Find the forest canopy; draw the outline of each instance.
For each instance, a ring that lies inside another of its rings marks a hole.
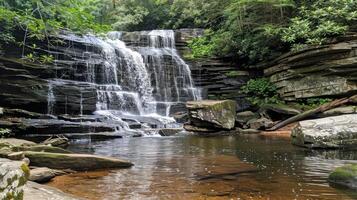
[[[205,28],[205,35],[192,41],[190,45],[193,51],[192,57],[202,57],[215,55],[222,56],[230,55],[238,57],[250,63],[254,63],[272,58],[288,50],[298,50],[308,45],[320,45],[327,42],[329,38],[345,34],[354,29],[353,25],[357,20],[357,1],[353,0],[208,0],[0,0],[0,43],[15,42],[14,30],[22,29],[28,37],[42,39],[49,34],[55,34],[60,30],[66,29],[78,33],[95,33],[106,32],[110,30],[129,31],[160,29]]]

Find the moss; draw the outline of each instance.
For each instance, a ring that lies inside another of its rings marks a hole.
[[[236,71],[230,71],[224,74],[226,75],[226,76],[230,78],[234,78],[242,76],[246,76],[250,75],[246,73],[248,72]]]
[[[21,168],[24,173],[26,178],[28,178],[30,175],[30,170],[28,166],[26,165],[28,164],[23,164],[22,163]]]
[[[337,168],[334,172],[330,174],[329,179],[332,181],[347,181],[353,179],[357,177],[357,164],[350,164],[352,165],[348,165],[341,167]]]

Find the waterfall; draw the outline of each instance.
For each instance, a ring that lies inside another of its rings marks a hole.
[[[79,88],[80,100],[79,98],[80,115],[84,115],[84,106],[88,106],[90,100],[84,101],[87,97],[86,91],[95,89],[96,95],[96,110],[94,114],[104,116],[113,123],[118,124],[118,131],[131,131],[129,122],[140,122],[145,126],[154,124],[158,127],[167,127],[167,124],[174,123],[173,118],[169,117],[172,112],[171,110],[189,100],[196,100],[200,99],[200,90],[194,87],[190,69],[189,67],[180,56],[175,47],[175,35],[173,30],[155,30],[154,31],[132,32],[109,32],[106,38],[101,38],[91,35],[86,35],[81,37],[71,34],[66,34],[61,37],[72,42],[74,47],[76,43],[85,44],[86,48],[81,52],[71,52],[76,55],[72,69],[65,71],[59,77],[70,77],[65,80],[53,80],[53,84],[49,84],[49,92],[48,96],[49,112],[51,112],[55,99],[52,87],[63,87],[66,85],[74,85]],[[64,109],[67,111],[67,105],[68,97],[64,96],[66,104]]]

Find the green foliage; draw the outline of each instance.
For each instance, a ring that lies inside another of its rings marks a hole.
[[[0,40],[4,43],[15,42],[17,30],[21,30],[26,33],[25,37],[27,37],[39,40],[44,40],[49,35],[58,33],[59,30],[68,29],[74,32],[80,33],[108,31],[110,27],[96,23],[95,18],[90,11],[92,9],[91,4],[96,0],[85,0],[85,1],[69,0],[0,0]]]
[[[12,134],[11,130],[9,129],[0,128],[0,138],[7,138],[11,136]]]
[[[276,104],[281,103],[281,101],[277,92],[277,90],[276,86],[271,83],[268,79],[264,78],[260,78],[256,79],[252,79],[248,81],[246,85],[241,88],[242,93],[246,94],[248,96],[247,98],[253,105],[272,104]]]
[[[311,4],[305,3],[299,7],[297,16],[293,17],[288,27],[282,29],[281,37],[283,41],[292,45],[294,50],[299,49],[297,46],[305,44],[320,45],[324,43],[328,38],[344,34],[348,30],[349,26],[356,22],[357,18],[357,1],[341,0],[318,0]]]
[[[297,106],[304,110],[308,110],[313,109],[330,102],[332,101],[332,99],[326,98],[311,98],[307,99],[300,100],[297,102],[298,104]]]

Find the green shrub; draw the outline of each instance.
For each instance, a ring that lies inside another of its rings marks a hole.
[[[241,88],[241,91],[248,96],[247,99],[249,101],[254,105],[270,104],[273,103],[273,104],[282,103],[277,92],[277,89],[275,85],[271,83],[268,79],[264,78],[260,78],[256,79],[252,79],[248,81],[246,85]]]
[[[0,138],[7,138],[11,136],[12,134],[11,130],[9,129],[0,128]]]

